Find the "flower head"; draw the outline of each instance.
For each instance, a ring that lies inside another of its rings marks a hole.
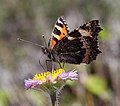
[[[54,70],[51,72],[47,71],[49,72],[44,72],[36,74],[33,79],[29,79],[24,81],[25,84],[24,84],[27,89],[32,88],[39,86],[45,85],[46,83],[46,85],[49,84],[54,84],[58,83],[62,81],[71,80],[77,80],[78,78],[78,76],[77,71],[79,71],[75,69],[70,71],[70,70],[66,72],[65,71],[64,69],[56,69],[58,70]]]

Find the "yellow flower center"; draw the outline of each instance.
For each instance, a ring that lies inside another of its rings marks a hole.
[[[47,80],[47,78],[52,82],[56,81],[55,80],[58,76],[59,75],[65,72],[65,70],[61,69],[56,69],[58,70],[54,70],[51,72],[47,71],[49,72],[45,72],[39,73],[34,76],[33,80],[39,80],[43,82],[46,82]]]

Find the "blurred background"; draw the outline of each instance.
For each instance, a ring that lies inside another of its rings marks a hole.
[[[52,30],[54,25],[56,21],[59,16],[64,16],[68,25],[71,30],[78,27],[86,22],[91,20],[96,19],[100,20],[101,25],[104,30],[100,33],[99,40],[100,44],[100,48],[102,52],[92,64],[88,65],[83,64],[77,65],[66,65],[66,70],[75,68],[76,67],[79,71],[79,80],[75,82],[68,82],[68,83],[62,93],[60,101],[60,106],[120,106],[120,64],[119,66],[120,58],[120,0],[76,0],[72,1],[68,0],[0,0],[0,106],[50,106],[49,104],[48,97],[42,93],[34,90],[28,90],[24,89],[24,79],[32,78],[34,74],[39,72],[44,71],[39,63],[39,58],[44,66],[45,68],[45,60],[46,56],[42,53],[40,48],[36,46],[27,43],[19,42],[16,40],[18,37],[37,43],[41,45],[45,45],[43,40],[42,35],[44,35],[47,42],[51,35]]]

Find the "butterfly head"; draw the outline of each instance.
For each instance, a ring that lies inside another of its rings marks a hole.
[[[44,47],[43,46],[42,50],[44,54],[48,54],[49,52],[48,48]]]
[[[51,54],[50,50],[46,47],[43,47],[42,50],[44,54],[46,54],[51,60]]]

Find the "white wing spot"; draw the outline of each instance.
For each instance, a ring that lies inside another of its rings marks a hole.
[[[64,24],[62,23],[64,22],[60,21],[60,19],[58,19],[58,23]]]

